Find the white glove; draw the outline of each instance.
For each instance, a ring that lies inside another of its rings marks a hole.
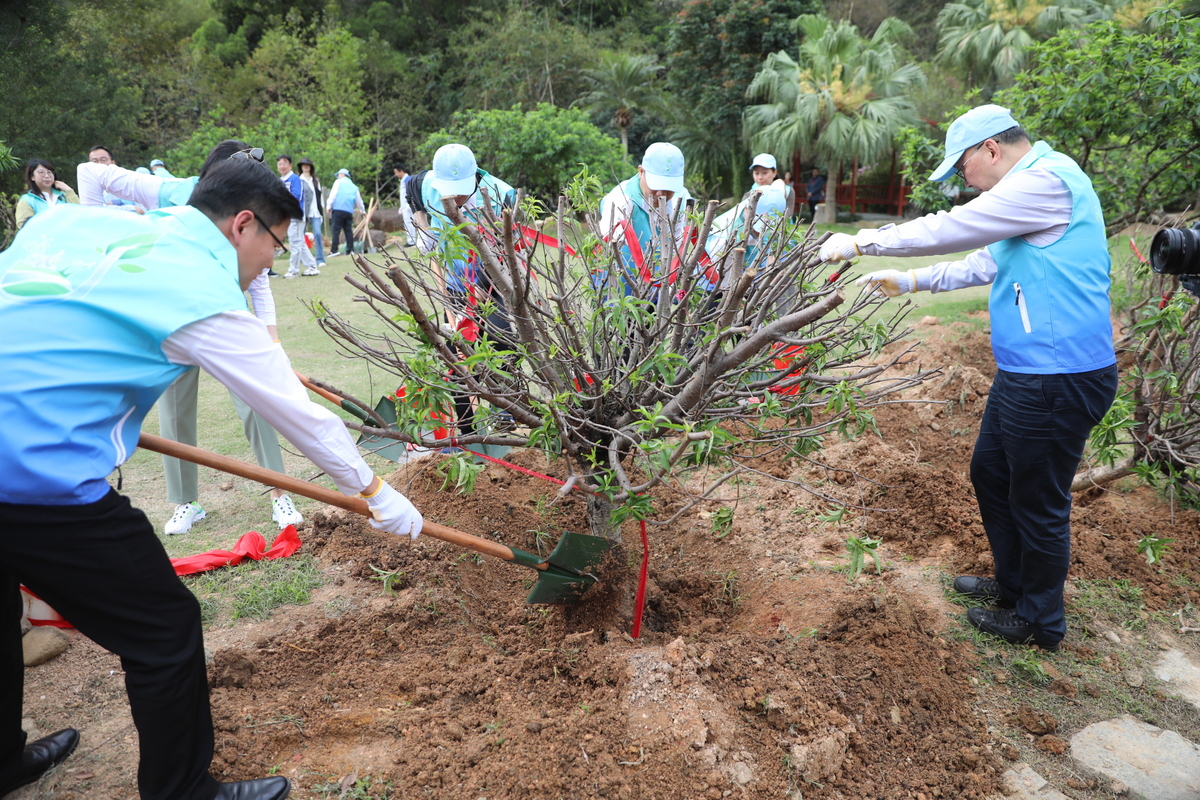
[[[834,233],[820,247],[819,256],[822,261],[835,262],[852,258],[863,255],[853,236],[843,233]]]
[[[856,281],[856,285],[870,284],[870,290],[892,297],[898,296],[908,293],[917,291],[915,273],[911,270],[904,272],[892,269],[888,269],[871,273],[860,278]]]
[[[406,497],[398,492],[380,478],[381,486],[375,495],[365,498],[372,510],[373,518],[369,523],[376,529],[401,536],[408,536],[413,540],[419,537],[423,524],[423,517]]]

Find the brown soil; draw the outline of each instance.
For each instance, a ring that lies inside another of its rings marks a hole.
[[[213,773],[224,780],[257,777],[272,771],[294,778],[293,797],[484,798],[981,798],[996,794],[1005,762],[975,705],[976,650],[948,635],[948,606],[932,573],[989,572],[991,561],[966,470],[992,370],[986,337],[970,334],[927,343],[928,361],[953,365],[912,396],[940,402],[887,407],[878,414],[882,436],[833,445],[822,456],[828,467],[769,459],[761,468],[779,477],[817,482],[817,491],[860,507],[839,527],[816,519],[829,503],[790,484],[758,479],[729,490],[739,498],[732,533],[716,540],[707,510],[695,509],[667,527],[654,528],[643,636],[629,639],[624,587],[636,577],[640,544],[606,565],[600,583],[575,607],[528,606],[523,602],[534,573],[425,538],[414,544],[381,535],[350,514],[330,509],[315,515],[302,538],[333,579],[309,606],[280,610],[270,622],[209,635],[217,749]],[[44,731],[85,716],[108,735],[105,749],[45,787],[43,797],[131,797],[136,737],[128,726],[116,661],[82,641],[64,656],[30,674],[26,711]],[[1164,574],[1200,578],[1200,514],[1174,510],[1141,489],[1080,497],[1074,515],[1073,578],[1125,578],[1143,587],[1148,608],[1180,604],[1185,590],[1148,568],[1135,543],[1147,533],[1175,536]],[[539,547],[535,532],[586,531],[583,502],[572,497],[551,507],[555,486],[489,465],[470,496],[445,493],[427,461],[391,478],[429,518],[530,551]],[[849,581],[841,571],[846,534],[880,536],[887,569]],[[521,453],[516,461],[555,474],[535,453]],[[377,570],[397,573],[395,594],[385,592]],[[626,543],[639,544],[637,529],[624,530]],[[1014,704],[1014,726],[1030,723]]]

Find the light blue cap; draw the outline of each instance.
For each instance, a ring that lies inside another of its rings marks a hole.
[[[345,168],[342,168],[337,171],[336,175],[341,176],[339,175],[344,175],[348,177],[350,176],[349,170]]]
[[[779,186],[772,184],[762,189],[755,210],[755,218],[752,225],[755,231],[761,231],[771,217],[783,215],[786,211],[787,202],[784,190]]]
[[[151,174],[150,170],[146,167],[142,166],[138,166],[135,171],[141,174]]]
[[[965,150],[984,141],[989,138],[1018,125],[1008,109],[994,104],[987,104],[975,108],[956,119],[948,128],[946,140],[946,158],[930,176],[931,181],[944,181],[951,177],[957,162]]]
[[[684,192],[684,156],[678,147],[670,143],[658,142],[647,147],[640,166],[645,170],[646,182],[652,191],[669,191],[679,193]]]
[[[752,171],[754,167],[762,167],[768,169],[773,169],[777,170],[777,161],[774,155],[767,153],[761,153],[753,159],[750,169]]]
[[[165,166],[164,162],[159,159],[155,159],[150,162],[150,167],[152,168],[156,166]]]
[[[446,197],[469,195],[474,193],[476,186],[477,161],[471,149],[465,145],[455,143],[442,146],[435,153],[432,164],[431,183],[441,196]]]

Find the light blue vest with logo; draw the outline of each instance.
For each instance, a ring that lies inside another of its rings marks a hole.
[[[139,215],[73,204],[56,212],[32,218],[0,258],[0,429],[0,502],[45,505],[85,504],[101,499],[109,490],[106,477],[135,450],[142,420],[161,394],[187,367],[168,362],[160,346],[173,331],[226,310],[245,310],[234,247],[204,214],[188,205]]]
[[[1050,245],[1038,247],[1017,236],[991,245],[987,249],[998,266],[989,301],[994,357],[1000,370],[1030,374],[1061,374],[1087,372],[1115,364],[1109,298],[1111,260],[1108,251],[1102,211],[1089,179],[1072,159],[1051,149],[1045,142],[1039,142],[1013,169],[1045,168],[1061,179],[1071,193],[1073,205],[1070,223],[1064,235]]]

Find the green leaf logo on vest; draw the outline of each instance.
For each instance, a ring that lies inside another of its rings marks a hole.
[[[162,235],[156,233],[130,236],[96,249],[97,256],[79,258],[60,251],[52,255],[45,253],[46,240],[41,241],[42,249],[30,247],[16,263],[0,277],[0,298],[17,302],[37,300],[62,300],[85,294],[98,284],[114,265],[124,273],[134,274],[144,272],[146,268],[133,262],[150,253]]]

